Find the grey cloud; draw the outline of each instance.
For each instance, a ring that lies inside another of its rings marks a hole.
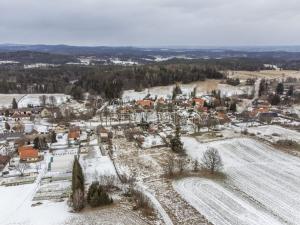
[[[59,43],[93,45],[231,45],[254,45],[299,44],[300,36],[299,22],[300,18],[300,2],[296,0],[206,0],[0,0],[0,42],[11,43],[44,43],[55,44]]]

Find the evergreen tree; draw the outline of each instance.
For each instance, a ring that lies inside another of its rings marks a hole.
[[[175,136],[171,139],[170,144],[171,142],[171,147],[172,151],[173,151],[177,153],[183,154],[184,153],[183,144],[181,141],[180,131],[180,127],[179,122],[176,123],[176,127]]]
[[[99,186],[99,182],[93,182],[89,187],[87,195],[87,201],[90,205],[90,202],[94,193],[95,192],[97,191]]]
[[[271,100],[270,101],[271,105],[278,105],[280,102],[281,101],[280,96],[276,94],[276,95],[271,96]]]
[[[6,109],[5,112],[5,117],[9,117],[9,113],[10,114],[8,109]]]
[[[178,94],[182,94],[181,88],[180,87],[178,83],[177,83],[174,89],[173,90],[172,99],[174,100]]]
[[[289,90],[287,92],[287,96],[293,96],[294,92],[294,87],[292,84],[289,88]]]
[[[73,163],[72,178],[72,198],[73,208],[75,211],[79,211],[83,209],[84,205],[84,177],[83,173],[82,168],[76,155]]]
[[[284,86],[282,82],[278,83],[278,84],[276,88],[276,92],[278,95],[282,95],[284,91]]]
[[[12,109],[18,109],[18,105],[15,98],[13,98],[12,103]]]
[[[5,129],[9,131],[10,130],[10,126],[6,121],[5,123]]]
[[[39,137],[37,137],[33,140],[34,148],[36,149],[40,149],[40,144]]]
[[[55,131],[52,131],[51,134],[51,143],[56,143],[57,142],[56,138],[56,134]]]
[[[88,204],[92,207],[98,207],[98,206],[111,204],[114,201],[109,196],[105,190],[100,184],[99,186],[99,182],[94,182],[90,185],[87,196],[87,200]]]
[[[93,192],[90,199],[89,204],[91,207],[96,207],[100,206],[100,194],[98,190],[97,188],[97,190]]]
[[[235,112],[237,111],[237,106],[235,102],[232,102],[230,105],[230,111]]]

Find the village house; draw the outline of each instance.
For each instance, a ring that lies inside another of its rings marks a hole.
[[[151,100],[138,100],[136,103],[136,105],[140,106],[146,109],[150,109],[153,108],[154,104],[155,103]]]
[[[52,116],[52,112],[48,109],[47,108],[43,108],[40,113],[40,115],[42,118],[46,118]]]
[[[20,159],[20,161],[33,162],[35,162],[39,160],[40,158],[39,153],[37,149],[33,148],[33,146],[28,145],[26,146],[21,146],[18,148],[18,152]]]
[[[201,98],[193,98],[192,100],[192,104],[193,104],[197,107],[203,107],[205,102],[205,100]]]

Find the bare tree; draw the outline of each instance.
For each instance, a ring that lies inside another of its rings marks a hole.
[[[193,164],[193,168],[194,172],[197,172],[199,169],[199,162],[196,158],[196,160],[194,160]]]
[[[213,129],[214,128],[215,128],[218,123],[218,120],[212,117],[209,117],[206,122],[208,130],[209,131],[210,129],[212,133]]]
[[[50,105],[53,109],[54,108],[57,102],[56,99],[56,97],[52,95],[49,97]]]
[[[43,95],[39,97],[40,105],[43,107],[47,106],[46,105],[47,100],[47,96],[45,95]]]
[[[15,169],[20,173],[20,176],[24,176],[24,174],[25,170],[29,168],[29,165],[26,163],[20,162],[20,161],[15,165]]]
[[[34,165],[34,167],[36,171],[37,174],[41,168],[41,163],[40,162],[36,162]]]
[[[180,175],[181,174],[184,172],[186,164],[186,160],[184,158],[180,158],[177,160],[177,164]]]
[[[202,165],[205,169],[209,170],[211,174],[213,174],[220,169],[223,165],[221,158],[218,152],[215,148],[208,148],[204,153],[202,159]]]
[[[175,169],[174,157],[170,157],[168,161],[166,166],[165,167],[165,174],[170,177],[172,177],[174,175]]]

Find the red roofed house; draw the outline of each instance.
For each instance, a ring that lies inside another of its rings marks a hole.
[[[195,106],[199,107],[203,107],[205,102],[205,100],[201,98],[193,98],[192,102],[194,102]]]
[[[32,162],[40,160],[39,159],[39,154],[38,150],[34,148],[31,146],[22,146],[18,148],[18,151],[21,162],[22,161]]]
[[[80,135],[80,128],[78,127],[71,127],[69,130],[68,138],[74,140],[75,140],[79,139]]]
[[[144,108],[151,108],[154,104],[155,103],[151,100],[139,100],[135,103],[138,105],[142,106]]]

